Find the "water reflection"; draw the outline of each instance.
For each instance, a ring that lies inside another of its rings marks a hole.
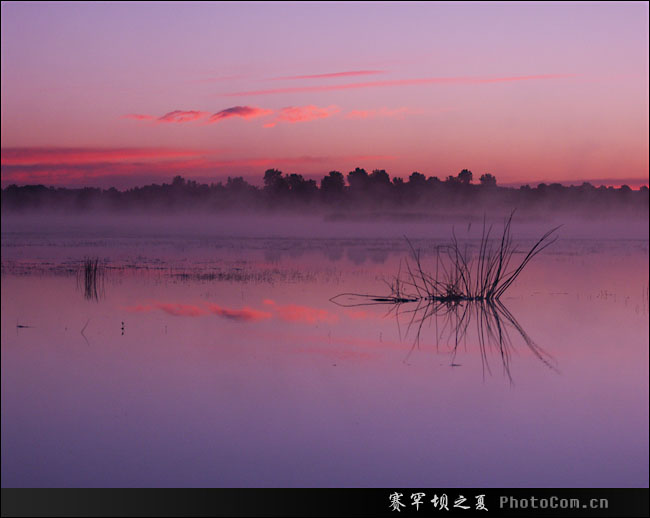
[[[502,365],[504,373],[512,383],[511,366],[511,356],[515,346],[511,335],[512,331],[541,362],[558,373],[557,361],[531,338],[504,304],[498,300],[452,301],[430,300],[425,299],[396,301],[378,296],[344,293],[333,297],[331,301],[341,307],[354,307],[378,305],[390,305],[387,315],[394,315],[397,325],[400,339],[412,338],[413,342],[405,361],[410,357],[414,350],[419,349],[428,329],[433,329],[436,350],[446,346],[451,354],[450,365],[455,367],[462,366],[455,361],[461,345],[466,347],[468,340],[476,339],[480,352],[483,374],[492,374],[488,353],[496,353]]]
[[[189,303],[158,301],[152,301],[142,304],[121,307],[129,313],[137,314],[150,313],[154,311],[160,311],[168,315],[176,317],[202,317],[211,315],[242,322],[256,322],[273,319],[288,323],[299,322],[310,324],[327,323],[334,323],[338,322],[338,316],[324,309],[291,303],[287,304],[280,304],[272,299],[263,299],[264,309],[258,309],[247,306],[240,308],[228,307],[211,302],[204,301],[196,303]]]
[[[304,256],[294,260],[283,247],[291,241],[233,239],[231,246],[207,244],[168,247],[169,240],[146,247],[141,240],[90,247],[71,237],[58,246],[2,247],[2,478],[4,486],[226,486],[415,486],[419,484],[485,487],[529,486],[647,486],[648,416],[647,241],[562,241],[531,264],[500,304],[461,301],[457,304],[430,301],[366,306],[372,299],[338,300],[362,307],[340,308],[326,301],[339,292],[383,293],[382,277],[398,270],[407,247],[403,240],[304,240]],[[105,269],[105,295],[97,285],[97,300],[91,283],[87,300],[82,258],[98,256]],[[434,270],[439,239],[414,241]],[[358,267],[347,255],[350,248],[366,248],[365,262]],[[278,265],[265,261],[266,246],[282,251]],[[387,262],[380,266],[372,256],[388,250]],[[556,375],[557,363],[546,351],[558,358],[563,375]],[[509,388],[510,373],[517,390]]]
[[[78,288],[83,288],[83,292],[85,300],[91,300],[98,301],[100,297],[104,297],[104,273],[105,275],[104,265],[100,263],[98,258],[86,258],[83,262],[77,273],[77,284]]]

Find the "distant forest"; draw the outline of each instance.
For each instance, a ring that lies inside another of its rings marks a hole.
[[[492,207],[517,207],[524,210],[546,210],[595,211],[602,213],[623,211],[642,215],[648,212],[648,186],[635,191],[625,185],[618,188],[592,185],[586,182],[579,186],[564,186],[558,183],[540,184],[534,187],[524,185],[518,188],[498,186],[496,178],[490,174],[483,174],[476,182],[472,172],[466,169],[443,180],[414,172],[405,180],[399,177],[392,177],[384,170],[375,170],[370,173],[358,167],[345,176],[337,171],[331,171],[318,182],[296,174],[284,174],[275,168],[264,172],[263,186],[259,187],[250,184],[241,177],[228,177],[226,182],[203,184],[176,176],[171,183],[155,184],[120,191],[116,189],[47,187],[42,185],[10,186],[2,189],[2,212],[41,209],[51,209],[83,211],[93,209],[125,211],[136,210],[184,211],[195,210],[225,211],[234,210],[281,210],[328,209],[348,213],[361,210],[431,211],[446,210],[486,209]]]

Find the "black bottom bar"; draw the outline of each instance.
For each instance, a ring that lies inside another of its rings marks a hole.
[[[223,516],[244,517],[305,516],[309,517],[346,516],[350,517],[479,515],[483,516],[562,517],[648,517],[648,489],[448,489],[183,489],[8,489],[2,488],[2,516],[162,516],[214,517]]]

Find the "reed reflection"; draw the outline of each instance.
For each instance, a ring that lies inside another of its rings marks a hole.
[[[423,263],[420,252],[407,240],[412,255],[400,264],[397,275],[390,281],[385,281],[390,291],[385,295],[367,295],[355,293],[342,293],[329,300],[342,307],[383,304],[391,306],[387,314],[395,314],[401,340],[402,326],[406,324],[405,335],[414,334],[415,338],[409,355],[420,343],[425,323],[435,323],[435,343],[438,350],[441,342],[450,343],[452,356],[451,366],[460,366],[455,361],[460,343],[466,343],[469,329],[474,319],[476,329],[476,340],[479,346],[484,374],[490,371],[487,352],[493,350],[498,353],[506,376],[512,381],[510,362],[513,345],[509,330],[514,330],[536,357],[550,368],[557,371],[555,360],[533,341],[500,299],[534,257],[556,241],[555,233],[560,227],[553,228],[544,234],[527,250],[520,251],[515,244],[511,232],[513,212],[505,221],[501,237],[495,240],[490,238],[493,226],[487,227],[484,220],[481,240],[477,250],[465,245],[461,246],[453,232],[451,244],[436,247],[435,268],[427,268]],[[525,255],[517,265],[513,257],[521,252]]]
[[[454,301],[430,300],[425,299],[392,301],[382,297],[354,294],[340,294],[331,300],[336,304],[343,307],[354,307],[376,305],[390,305],[387,316],[393,315],[396,320],[400,339],[412,338],[413,342],[405,360],[406,362],[415,349],[419,349],[427,331],[433,328],[435,346],[437,351],[446,346],[451,354],[450,365],[454,367],[461,366],[456,360],[460,347],[475,339],[480,352],[483,375],[492,373],[489,357],[491,353],[496,353],[502,365],[504,373],[512,383],[511,366],[511,356],[518,338],[543,364],[554,371],[559,372],[556,360],[530,337],[507,307],[498,300],[476,300]]]
[[[86,300],[97,301],[104,296],[104,278],[105,276],[104,265],[100,263],[98,258],[86,258],[81,265],[77,273],[77,287],[83,290],[83,295]]]

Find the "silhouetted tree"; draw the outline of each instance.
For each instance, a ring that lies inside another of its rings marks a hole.
[[[390,197],[391,191],[391,180],[389,174],[384,170],[375,169],[369,176],[368,181],[368,195],[372,201],[384,201]]]
[[[370,176],[369,175],[370,184],[374,186],[385,185],[390,185],[390,177],[385,170],[379,170],[377,169],[372,172]]]
[[[369,176],[365,169],[360,168],[356,167],[354,171],[349,172],[347,176],[347,180],[350,187],[353,192],[363,192],[367,188]]]
[[[467,185],[471,183],[472,181],[473,175],[471,171],[467,169],[463,169],[458,175],[457,178],[459,183]]]
[[[422,174],[418,172],[413,172],[409,177],[409,184],[421,187],[425,185],[426,179],[425,175]]]
[[[330,193],[343,193],[345,186],[345,182],[343,174],[338,171],[330,171],[327,176],[323,177],[321,181],[320,187],[322,191]]]
[[[321,196],[324,201],[328,203],[331,203],[335,201],[342,201],[343,199],[345,187],[345,180],[343,174],[338,171],[330,171],[321,181],[320,188]]]
[[[488,173],[481,175],[480,180],[479,178],[480,184],[484,187],[496,187],[497,183],[496,179],[492,174]]]
[[[302,175],[293,173],[286,177],[286,182],[293,196],[294,200],[304,203],[310,202],[317,193],[318,189],[316,182],[313,180],[305,180]]]
[[[303,176],[299,174],[292,173],[286,177],[286,181],[291,191],[300,192],[305,182],[305,180]]]
[[[240,176],[235,178],[228,176],[225,188],[228,190],[233,192],[247,190],[250,186],[244,179],[244,178]]]
[[[264,189],[271,198],[279,197],[287,194],[289,190],[289,186],[281,171],[274,169],[268,169],[264,175]]]

